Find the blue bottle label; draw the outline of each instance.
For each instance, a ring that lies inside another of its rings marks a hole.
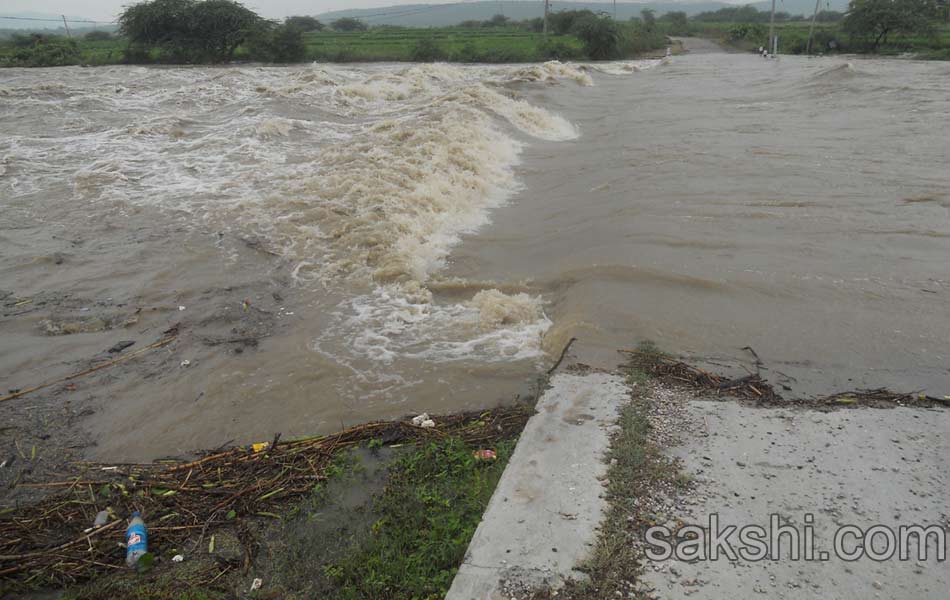
[[[136,524],[129,527],[126,534],[127,544],[127,555],[137,551],[146,552],[147,550],[147,535],[145,525]]]

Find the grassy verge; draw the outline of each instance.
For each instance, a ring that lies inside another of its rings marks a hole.
[[[654,411],[651,389],[652,376],[632,362],[624,368],[631,393],[629,403],[622,408],[618,422],[619,428],[613,436],[607,458],[608,462],[607,511],[591,556],[581,568],[589,577],[584,581],[571,580],[556,593],[558,600],[601,600],[605,598],[648,598],[647,593],[638,586],[643,557],[643,532],[659,518],[648,509],[647,499],[656,498],[660,489],[668,496],[689,485],[689,481],[681,472],[676,462],[669,458],[653,440],[651,417]],[[556,594],[548,590],[540,590],[534,596],[535,600],[553,598]],[[651,345],[641,347],[645,353],[657,352]]]
[[[321,477],[308,493],[263,513],[229,512],[222,520],[195,527],[187,537],[172,538],[157,510],[147,512],[154,563],[144,572],[130,571],[123,566],[119,549],[93,554],[98,566],[85,582],[68,588],[62,597],[68,600],[117,598],[169,600],[215,600],[238,597],[295,599],[318,598],[345,600],[362,598],[415,599],[441,598],[449,588],[483,512],[499,480],[530,410],[522,406],[454,418],[455,428],[439,424],[421,437],[395,439],[393,429],[377,428],[377,437],[366,437],[357,445],[341,446],[321,469]],[[41,569],[28,579],[0,581],[0,593],[31,590],[51,574]],[[475,450],[494,449],[496,460],[476,460]],[[83,559],[65,555],[62,560],[72,563]],[[52,571],[60,570],[60,564],[50,564]],[[181,554],[184,562],[171,560]]]
[[[434,599],[445,597],[481,517],[514,447],[514,440],[505,440],[495,446],[498,458],[490,463],[476,460],[472,454],[476,449],[454,438],[422,447],[399,458],[390,470],[389,481],[384,491],[374,499],[372,510],[377,517],[367,538],[324,567],[324,571],[338,587],[325,597],[342,599],[377,598]]]

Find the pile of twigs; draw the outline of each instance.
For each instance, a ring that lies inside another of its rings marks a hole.
[[[310,494],[318,482],[326,479],[326,468],[338,451],[374,439],[388,445],[456,436],[471,444],[485,444],[520,433],[531,412],[526,407],[510,407],[481,412],[435,418],[436,428],[420,428],[404,422],[379,422],[360,425],[335,434],[283,442],[277,435],[272,442],[254,447],[237,447],[183,463],[104,465],[86,465],[81,475],[65,481],[20,484],[63,489],[40,503],[20,510],[6,509],[0,518],[0,581],[40,584],[67,584],[84,580],[100,572],[124,568],[124,533],[126,520],[135,509],[142,513],[148,524],[151,550],[191,552],[218,528],[231,525],[246,517],[281,518],[280,509]],[[91,530],[96,514],[108,506],[113,512],[112,520],[105,525]]]
[[[718,396],[726,396],[766,403],[782,402],[781,396],[775,392],[774,388],[757,373],[734,379],[727,378],[693,366],[657,352],[623,351],[631,356],[631,363],[656,378],[688,387]]]
[[[630,364],[665,382],[688,387],[707,396],[722,396],[741,399],[764,405],[782,405],[824,409],[865,407],[886,408],[898,406],[932,407],[937,406],[950,406],[950,400],[914,392],[910,393],[894,392],[883,388],[835,393],[818,397],[790,400],[786,400],[775,391],[774,387],[762,378],[759,372],[738,378],[728,378],[685,363],[662,353],[632,350],[624,350],[630,357]],[[756,359],[756,367],[762,364]]]

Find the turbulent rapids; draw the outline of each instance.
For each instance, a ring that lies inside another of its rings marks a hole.
[[[782,375],[791,395],[832,388],[886,387],[946,394],[946,296],[950,291],[946,142],[950,93],[945,65],[911,61],[815,59],[698,53],[659,61],[491,66],[414,65],[7,69],[0,72],[0,374],[3,389],[26,388],[112,357],[108,349],[134,340],[133,350],[179,331],[178,340],[115,376],[100,376],[65,394],[80,407],[65,417],[96,459],[139,460],[223,444],[327,431],[373,419],[489,406],[529,392],[538,374],[574,336],[578,360],[610,368],[621,348],[645,339],[701,359],[737,359],[750,346]]]
[[[307,319],[305,352],[316,353],[339,410],[349,411],[361,404],[403,402],[427,378],[425,365],[452,362],[522,364],[511,373],[529,374],[544,357],[542,338],[550,323],[537,290],[504,288],[490,281],[460,282],[444,278],[445,259],[461,237],[489,223],[493,212],[523,187],[515,172],[525,145],[575,140],[579,129],[557,113],[524,98],[522,91],[573,86],[585,89],[594,85],[588,67],[551,62],[540,66],[458,67],[443,64],[349,68],[316,65],[294,68],[125,68],[6,71],[2,80],[4,136],[0,143],[6,218],[19,224],[43,219],[44,204],[52,199],[61,223],[119,217],[115,227],[137,227],[154,218],[181,232],[217,232],[217,256],[202,256],[201,263],[216,261],[239,282],[247,278],[230,238],[253,240],[253,247],[279,259],[280,266],[266,276],[286,278],[303,305],[295,311],[279,306],[280,316]],[[182,267],[175,275],[175,288],[199,290],[205,283]],[[616,67],[628,73],[657,66],[654,60]],[[435,298],[431,283],[454,292]],[[250,384],[256,390],[274,391],[267,381]],[[457,385],[449,371],[441,371],[447,386]],[[132,284],[131,295],[150,297]]]

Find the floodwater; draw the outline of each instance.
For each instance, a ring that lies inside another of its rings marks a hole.
[[[137,341],[128,353],[162,338],[161,331],[178,323],[180,340],[135,359],[69,389],[95,410],[75,423],[96,441],[88,455],[107,460],[144,460],[222,444],[322,432],[376,418],[490,406],[524,393],[573,336],[577,359],[606,367],[618,361],[616,350],[649,338],[671,351],[711,361],[750,358],[741,348],[751,346],[794,395],[840,387],[881,386],[950,394],[950,142],[950,70],[944,63],[789,57],[770,62],[754,56],[716,53],[601,65],[467,66],[415,65],[188,68],[106,67],[0,71],[0,390],[24,388],[88,367],[118,340]]]

